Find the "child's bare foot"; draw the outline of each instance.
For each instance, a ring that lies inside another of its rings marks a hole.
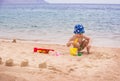
[[[90,54],[90,46],[87,46],[86,50],[87,48],[87,53]]]

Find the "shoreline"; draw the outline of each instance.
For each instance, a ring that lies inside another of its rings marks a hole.
[[[65,44],[57,43],[50,42],[42,40],[33,40],[19,39],[15,39],[18,43],[33,43],[40,44],[44,44],[48,45],[46,44],[50,45],[48,44],[53,45],[66,45],[66,42]],[[93,47],[99,47],[102,48],[100,47],[107,48],[120,48],[120,46],[105,46],[98,44],[100,45],[90,45]],[[0,42],[12,42],[14,39],[4,38],[0,38]]]

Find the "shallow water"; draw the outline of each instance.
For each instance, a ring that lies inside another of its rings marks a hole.
[[[120,22],[119,24],[120,18],[120,5],[73,5],[62,5],[56,4],[58,5],[48,4],[42,4],[40,5],[4,5],[0,7],[0,38],[4,38],[11,39],[15,38],[17,39],[33,41],[48,43],[61,44],[65,44],[72,35],[73,33],[73,28],[75,24],[79,24],[80,23],[84,25],[85,29],[85,34],[91,37],[92,39],[92,45],[97,46],[120,47]]]

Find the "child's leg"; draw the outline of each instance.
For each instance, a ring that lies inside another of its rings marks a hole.
[[[89,55],[90,51],[91,46],[87,46],[86,48]]]
[[[86,40],[82,41],[82,44],[80,46],[81,50],[80,48],[80,51],[84,49],[85,47],[87,50],[88,55],[90,52],[90,46],[88,46],[88,43],[90,43]]]
[[[73,47],[78,48],[78,51],[80,51],[84,49],[86,45],[86,42],[84,40],[81,44],[81,46],[79,42],[77,43],[72,42],[74,43],[72,43]]]
[[[73,45],[72,43],[73,47],[80,49],[80,44],[78,43],[73,43]]]
[[[88,46],[88,42],[89,43],[87,40],[83,40],[85,41],[82,41],[81,46],[80,43],[76,43],[72,42],[73,47],[78,48],[78,52],[84,49],[85,48],[86,48],[88,55],[90,52],[90,46]]]

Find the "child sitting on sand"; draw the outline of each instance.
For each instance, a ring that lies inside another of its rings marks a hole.
[[[72,45],[73,47],[78,48],[78,52],[79,52],[85,48],[86,48],[88,55],[90,52],[90,48],[89,41],[90,43],[90,38],[82,34],[85,33],[83,25],[79,24],[77,24],[76,26],[75,24],[74,30],[74,34],[70,39],[67,44],[68,47]]]

